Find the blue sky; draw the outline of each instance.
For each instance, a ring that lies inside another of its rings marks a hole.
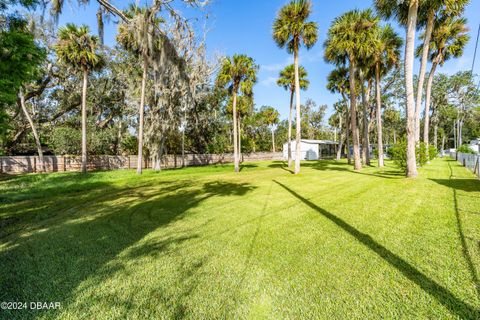
[[[260,68],[258,76],[258,82],[254,88],[255,102],[258,107],[265,105],[272,105],[280,111],[282,118],[286,118],[288,113],[289,93],[277,86],[275,82],[279,72],[283,67],[292,62],[292,57],[284,50],[278,48],[271,37],[271,26],[279,9],[288,1],[285,0],[212,0],[210,5],[201,14],[208,14],[208,21],[207,50],[212,56],[217,53],[228,55],[236,53],[242,53],[253,57]],[[355,0],[331,1],[313,0],[313,13],[310,19],[318,23],[319,31],[319,38],[317,44],[310,50],[301,50],[300,55],[300,62],[308,71],[310,83],[309,89],[301,93],[302,102],[311,97],[317,104],[327,104],[331,113],[333,103],[340,98],[336,95],[330,93],[325,89],[326,77],[333,67],[323,61],[323,46],[328,28],[334,18],[349,10],[357,8],[362,9],[372,6],[373,0]],[[480,19],[480,0],[472,0],[465,13],[470,27],[471,39],[462,58],[447,62],[439,71],[452,74],[458,70],[470,70],[472,64],[476,35]],[[96,33],[96,22],[95,13],[98,5],[94,0],[86,7],[78,7],[70,4],[66,0],[67,5],[59,21],[60,25],[70,22],[87,24]],[[114,19],[106,25],[106,44],[113,44],[116,27]],[[186,9],[182,8],[184,15],[191,18],[198,16],[198,10]],[[480,53],[477,53],[477,60],[474,72],[480,74]],[[111,0],[113,4],[122,7],[130,1]],[[400,28],[393,22],[399,33],[404,37],[404,30]],[[419,62],[415,61],[418,69]]]

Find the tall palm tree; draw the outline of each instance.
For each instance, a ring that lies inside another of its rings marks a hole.
[[[419,19],[418,21],[420,26],[425,26],[425,30],[423,34],[423,47],[421,55],[420,69],[419,73],[415,109],[415,139],[417,143],[420,141],[420,112],[422,105],[422,101],[425,77],[427,68],[428,55],[432,33],[440,10],[449,15],[459,15],[470,0],[457,0],[453,1],[449,0],[429,0],[421,3],[419,10]]]
[[[327,88],[330,92],[335,93],[340,93],[342,97],[343,104],[346,107],[343,113],[345,117],[345,138],[347,149],[347,154],[348,164],[351,164],[350,147],[350,134],[349,130],[350,126],[347,95],[349,95],[349,80],[348,69],[343,66],[338,66],[333,70],[331,71],[327,78]],[[339,109],[342,105],[338,104]]]
[[[156,16],[156,11],[149,8],[141,8],[131,4],[128,9],[124,13],[129,20],[129,22],[123,22],[119,24],[118,29],[117,40],[123,48],[139,56],[142,62],[142,68],[143,70],[141,88],[141,94],[139,106],[138,145],[137,173],[142,174],[143,150],[144,122],[144,116],[146,89],[149,65],[153,58],[159,51],[159,40],[160,38],[158,25],[164,21]]]
[[[270,106],[264,106],[260,109],[260,113],[262,117],[263,122],[268,126],[270,127],[272,136],[272,152],[275,152],[275,136],[274,134],[275,130],[274,126],[279,123],[279,117],[280,115],[278,111],[274,108]]]
[[[442,66],[444,62],[452,58],[457,58],[463,55],[464,49],[470,38],[468,34],[467,20],[464,18],[460,18],[449,16],[444,16],[436,20],[433,30],[428,54],[429,58],[432,63],[430,73],[428,78],[426,90],[425,113],[423,140],[425,144],[429,145],[429,132],[430,112],[431,94],[434,76],[438,65]],[[420,47],[417,50],[417,55],[423,54],[422,49],[424,48]],[[426,36],[424,33],[422,37]]]
[[[415,102],[413,80],[413,72],[415,44],[415,36],[417,25],[418,12],[420,3],[423,3],[428,0],[407,0],[403,1],[393,0],[375,0],[375,5],[378,12],[384,17],[388,19],[394,17],[406,28],[405,54],[404,59],[404,69],[406,96],[405,95],[406,105],[407,123],[406,127],[407,139],[406,177],[415,177],[418,175],[416,161],[415,124]]]
[[[237,97],[240,90],[243,95],[251,96],[253,92],[253,86],[257,80],[256,75],[258,68],[253,59],[245,55],[239,54],[235,54],[231,57],[226,57],[223,61],[216,80],[217,86],[222,87],[227,87],[232,96],[232,106],[234,139],[234,168],[235,172],[239,172],[239,149],[238,138],[237,101]]]
[[[300,158],[301,122],[300,89],[299,64],[299,49],[302,44],[308,49],[312,48],[318,38],[317,24],[311,21],[307,21],[311,13],[311,2],[308,0],[293,0],[282,8],[281,8],[273,25],[273,38],[280,48],[286,48],[289,53],[293,53],[294,57],[295,77],[296,118],[296,153],[294,174],[300,173]]]
[[[282,86],[285,90],[290,91],[290,104],[288,124],[288,166],[290,167],[292,162],[291,145],[292,124],[293,110],[293,100],[295,92],[295,68],[294,64],[286,66],[281,72],[280,70],[279,78],[277,81],[277,85]],[[299,79],[300,89],[304,90],[308,89],[309,83],[307,78],[308,74],[304,67],[300,65],[299,68]]]
[[[67,24],[66,26],[59,29],[58,36],[58,42],[55,47],[56,54],[59,60],[64,63],[83,73],[82,106],[81,114],[82,118],[82,172],[86,174],[87,168],[87,121],[86,102],[88,78],[88,74],[93,70],[98,70],[104,65],[104,59],[99,53],[99,41],[97,37],[90,34],[88,26],[84,25],[78,27],[73,24]]]
[[[338,65],[343,65],[348,61],[349,69],[350,101],[350,118],[353,140],[354,170],[360,170],[362,166],[360,158],[359,139],[359,134],[357,126],[357,104],[356,106],[357,94],[356,81],[358,64],[360,60],[372,55],[374,46],[374,26],[378,24],[379,19],[375,16],[371,10],[358,11],[357,9],[346,13],[336,18],[329,29],[327,39],[324,44],[325,50],[325,59]]]
[[[377,134],[378,166],[383,168],[384,164],[383,143],[383,135],[381,107],[381,77],[385,74],[392,68],[398,65],[400,58],[400,48],[403,44],[403,40],[398,35],[389,24],[379,28],[376,38],[376,43],[375,52],[373,56],[375,65],[376,101]]]

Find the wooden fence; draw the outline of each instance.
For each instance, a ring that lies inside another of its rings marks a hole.
[[[0,156],[0,173],[30,173],[41,172],[42,168],[41,163],[38,156]],[[88,170],[103,170],[132,169],[137,167],[137,155],[123,156],[113,156],[101,155],[99,156],[89,156],[88,163]],[[80,171],[81,165],[81,156],[44,156],[44,160],[47,172],[57,172]],[[233,162],[233,154],[186,154],[184,160],[185,166],[199,166],[213,164],[220,164]],[[282,160],[282,152],[273,153],[252,153],[243,155],[243,161]],[[178,168],[182,167],[182,155],[165,155],[162,160],[162,168]],[[151,168],[151,162],[145,158],[143,162],[143,168]]]

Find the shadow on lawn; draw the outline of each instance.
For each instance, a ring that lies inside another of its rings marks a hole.
[[[289,170],[288,163],[284,161],[273,161],[273,163],[267,166],[270,168],[281,168],[281,169],[286,171],[292,174],[294,174],[294,171],[290,169]]]
[[[85,286],[101,283],[123,268],[122,260],[118,257],[125,249],[131,248],[125,259],[134,259],[167,251],[177,245],[195,238],[195,234],[188,237],[170,234],[160,241],[148,242],[135,245],[148,234],[158,228],[164,227],[185,217],[188,211],[211,197],[242,196],[254,189],[251,185],[244,183],[217,182],[201,183],[190,181],[159,182],[157,179],[146,186],[120,187],[105,183],[96,182],[91,185],[85,183],[83,191],[89,195],[82,198],[61,189],[61,184],[57,184],[59,196],[55,197],[42,209],[35,209],[37,214],[41,216],[43,212],[56,211],[55,215],[46,213],[47,219],[33,218],[24,226],[30,233],[19,235],[19,231],[0,239],[0,243],[3,247],[0,252],[0,301],[60,301],[64,310],[73,302],[78,312],[90,311],[92,306],[91,301],[82,297],[81,292]],[[19,311],[2,311],[2,316],[11,319],[21,318],[54,317],[62,310],[38,311],[33,310]],[[186,310],[181,301],[164,306],[176,317],[182,317]],[[186,273],[193,275],[203,262],[195,262],[184,260]],[[118,310],[126,313],[122,315],[127,317],[128,304],[119,306],[122,302],[112,297]],[[28,205],[35,206],[34,200]],[[44,203],[44,198],[36,204]]]
[[[470,305],[462,301],[446,288],[436,282],[410,264],[405,260],[374,240],[371,236],[360,231],[335,215],[323,209],[286,186],[279,182],[275,181],[278,185],[282,187],[305,204],[334,223],[339,227],[352,236],[400,272],[411,281],[415,283],[461,319],[478,319],[480,316],[480,311],[475,309]]]
[[[308,167],[316,170],[325,171],[329,171],[350,172],[356,174],[369,176],[387,179],[400,179],[405,177],[404,173],[397,170],[398,169],[393,170],[388,167],[382,168],[380,172],[366,173],[368,172],[357,171],[353,170],[353,166],[346,163],[334,161],[335,160],[318,160],[320,161],[315,161],[303,163],[302,164],[303,167]],[[364,168],[376,168],[378,167],[372,166],[364,166]]]
[[[454,160],[449,160],[448,162],[450,173],[450,179],[431,179],[431,180],[444,186],[451,188],[453,192],[454,207],[458,232],[462,248],[462,252],[469,269],[472,280],[475,287],[478,299],[480,300],[480,280],[467,243],[460,212],[458,197],[458,191],[469,192],[480,192],[480,182],[476,179],[455,179],[454,176],[451,162],[457,162]],[[479,212],[468,211],[467,214],[478,214]],[[480,242],[477,243],[480,249]]]

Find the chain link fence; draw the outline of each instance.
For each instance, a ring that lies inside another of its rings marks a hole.
[[[451,158],[455,159],[456,158],[458,162],[459,162],[464,166],[474,173],[475,173],[478,178],[480,178],[480,155],[473,154],[469,154],[457,152],[458,153],[450,153]]]

